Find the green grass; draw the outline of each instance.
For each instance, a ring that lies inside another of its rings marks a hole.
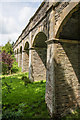
[[[40,81],[32,83],[27,84],[27,86],[25,86],[25,84],[23,80],[22,79],[21,80],[22,76],[27,76],[28,78],[28,73],[17,73],[19,74],[15,74],[7,76],[8,75],[2,76],[2,106],[3,120],[28,120],[34,118],[34,120],[37,120],[35,119],[40,118],[40,120],[43,118],[50,118],[45,102],[45,86],[46,82],[44,81]],[[62,118],[61,120],[75,120],[80,118],[80,110],[76,110],[73,114],[68,115]]]
[[[15,120],[13,119],[18,120],[18,119],[25,120],[26,120],[30,118],[50,118],[45,102],[45,81],[41,82],[40,81],[38,82],[30,83],[26,85],[28,86],[25,86],[25,84],[23,80],[21,79],[23,75],[28,76],[28,73],[20,73],[22,74],[17,74],[6,76],[2,76],[2,103],[3,109],[2,107],[3,116],[4,120],[6,119],[11,120]]]

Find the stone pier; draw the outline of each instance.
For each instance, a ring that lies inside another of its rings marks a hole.
[[[80,107],[80,31],[80,0],[76,2],[73,2],[73,0],[69,0],[68,2],[46,2],[46,0],[44,0],[41,4],[40,6],[30,20],[21,34],[18,38],[13,47],[15,53],[15,50],[17,53],[16,57],[18,62],[18,66],[21,67],[23,72],[28,72],[29,69],[29,79],[32,81],[46,80],[46,84],[45,101],[46,103],[51,116],[53,117],[56,116],[58,117],[63,116],[70,113]],[[27,53],[28,50],[28,55]]]

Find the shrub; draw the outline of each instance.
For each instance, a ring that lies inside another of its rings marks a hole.
[[[11,73],[15,73],[20,71],[20,67],[19,69],[18,64],[15,60],[15,62],[13,62],[11,70]]]
[[[13,50],[12,45],[9,40],[5,45],[5,46],[2,47],[2,51],[4,51],[9,54],[13,54]]]
[[[24,80],[25,86],[29,83],[31,83],[31,82],[27,76],[22,76],[21,80],[22,78],[23,82]]]
[[[2,79],[5,79],[5,76],[3,76]]]
[[[9,54],[4,51],[3,51],[1,55],[2,57],[2,73],[4,74],[8,73],[7,74],[11,73],[12,63],[13,65],[13,59],[11,58],[11,54]]]
[[[4,63],[2,63],[2,73],[3,75],[8,74],[8,65]]]
[[[2,119],[7,120],[13,120],[13,119],[17,120],[22,119],[23,115],[23,112],[20,110],[16,111],[18,112],[14,111],[13,111],[9,109],[8,109],[4,111],[2,117]]]
[[[40,83],[43,83],[43,80],[41,80]]]

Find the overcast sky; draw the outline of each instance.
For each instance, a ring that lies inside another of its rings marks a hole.
[[[15,42],[20,34],[27,24],[29,20],[38,8],[43,0],[0,0],[0,45],[4,44],[2,45],[5,45],[6,44],[8,40],[14,41]],[[51,0],[54,1],[55,1],[55,0]],[[75,0],[78,1],[80,0]],[[65,1],[67,0],[63,0]],[[56,0],[57,1],[59,0]]]
[[[35,12],[41,3],[42,2],[41,0],[37,2],[32,2],[32,0],[31,1],[27,0],[0,0],[0,45],[2,45],[6,44],[8,40],[14,41],[15,42],[20,34],[27,24],[29,20]],[[38,0],[36,0],[34,0],[36,1]],[[26,1],[28,2],[25,2]]]

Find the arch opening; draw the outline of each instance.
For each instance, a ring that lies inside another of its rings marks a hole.
[[[57,47],[57,52],[55,60],[55,72],[56,76],[55,74],[56,84],[58,85],[55,85],[56,89],[57,92],[59,88],[60,85],[60,90],[61,94],[59,92],[57,93],[56,91],[56,94],[55,99],[56,97],[56,104],[59,105],[60,111],[58,108],[57,111],[58,112],[61,114],[63,110],[66,111],[65,106],[67,106],[67,102],[69,106],[72,110],[73,108],[73,106],[78,107],[80,107],[80,95],[79,97],[80,90],[79,85],[80,87],[80,43],[79,45],[80,39],[80,31],[79,33],[80,29],[80,6],[78,10],[77,8],[77,10],[73,12],[71,10],[70,17],[68,16],[67,22],[65,22],[66,20],[66,18],[64,22],[64,23],[66,24],[62,26],[61,30],[58,35],[59,40],[60,39],[63,39],[64,41],[64,42],[60,42],[62,43],[56,45]],[[60,95],[62,96],[60,100],[58,102],[57,98],[58,100],[60,97]],[[63,86],[63,85],[64,84],[65,86],[65,90]],[[68,41],[70,41],[71,39],[72,43]],[[66,39],[67,42],[65,42],[65,39]],[[61,99],[64,97],[64,100]],[[73,42],[76,41],[76,43]],[[65,92],[65,97],[64,95]],[[64,90],[63,92],[63,88]],[[70,104],[71,103],[73,104]]]
[[[22,55],[22,45],[20,48],[20,52]]]
[[[29,72],[29,43],[27,41],[24,46],[23,57],[23,72]]]
[[[80,9],[76,10],[78,11],[73,12],[72,16],[71,16],[67,22],[63,27],[63,29],[59,36],[60,40],[61,39],[73,40],[72,43],[75,39],[76,40],[80,42]],[[75,69],[76,63],[79,65],[76,67],[80,68],[78,66],[80,66],[80,61],[79,63],[80,59],[79,55],[80,53],[80,43],[79,45],[77,41],[77,44],[74,45],[74,50],[73,48],[72,52],[74,55],[73,56],[73,60],[71,55],[70,52],[68,52],[66,48],[64,48],[66,47],[62,45],[71,63],[75,72],[77,77],[80,83],[80,81],[79,70],[77,69],[78,70]]]
[[[26,42],[24,48],[24,49],[26,52],[29,57],[29,44],[30,43]]]
[[[14,53],[16,60],[17,63],[17,50],[15,50]]]
[[[15,53],[16,55],[16,51],[15,49]]]
[[[39,32],[35,37],[33,44],[33,48],[34,47],[46,48],[47,46],[48,45],[44,42],[47,40],[47,35],[46,37],[45,33],[41,32]]]
[[[44,34],[46,33],[40,32],[35,36],[34,41],[32,46],[33,48],[32,52],[33,50],[32,57],[32,62],[33,76],[34,81],[41,80],[45,80],[46,78],[46,66],[47,52],[47,45],[45,41],[47,40],[47,36]]]
[[[17,49],[16,52],[16,62],[18,62],[18,57],[19,49]]]
[[[79,5],[71,11],[66,17],[62,23],[59,29],[57,34],[59,35],[55,35],[58,37],[56,38],[71,40],[80,40],[80,36],[79,32],[80,28],[80,5]],[[71,13],[73,14],[70,14]]]
[[[20,46],[18,57],[19,57],[18,60],[18,66],[21,67],[22,67],[22,46]]]
[[[19,51],[17,48],[17,53],[18,55],[18,51]]]

